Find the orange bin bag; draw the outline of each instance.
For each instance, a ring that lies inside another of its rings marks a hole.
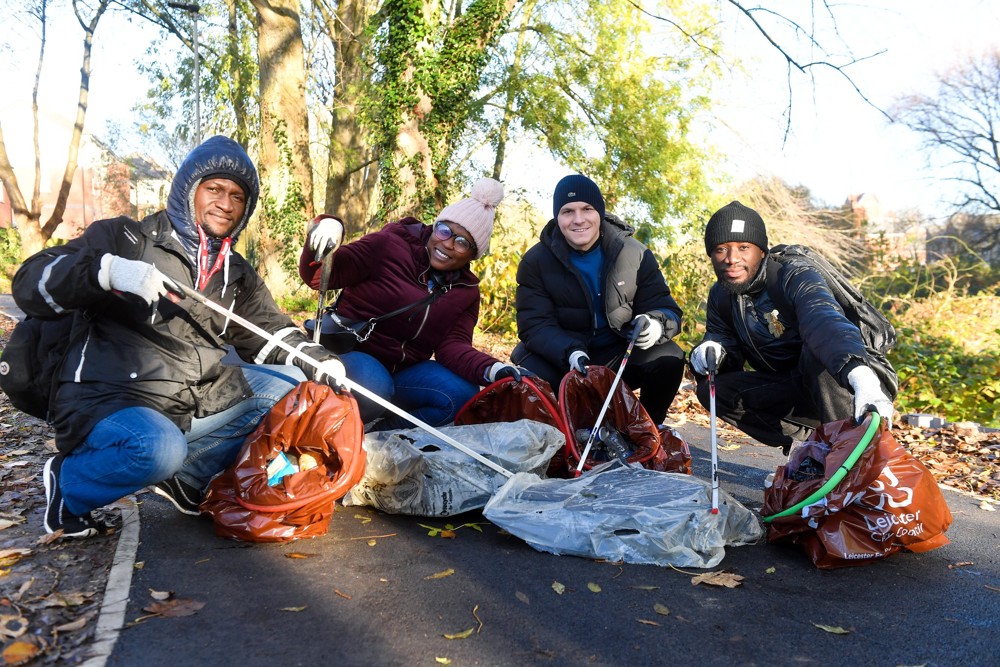
[[[247,439],[234,463],[210,483],[201,509],[212,516],[217,535],[241,541],[280,542],[321,535],[327,532],[336,500],[344,496],[363,477],[366,461],[363,445],[363,428],[355,399],[348,393],[339,394],[326,385],[310,381],[301,383],[276,404]],[[268,465],[283,452],[293,460],[309,454],[319,463],[316,467],[287,474],[273,486],[268,483]]]
[[[769,542],[800,545],[820,569],[828,569],[860,565],[892,555],[904,549],[914,552],[928,551],[950,542],[944,534],[953,517],[930,471],[903,448],[882,423],[861,456],[840,482],[825,496],[791,515],[767,520],[773,515],[804,500],[821,487],[844,463],[867,430],[870,417],[857,426],[850,418],[825,424],[817,430],[813,440],[795,449],[786,465],[777,468],[771,488],[766,489],[761,513],[768,527],[767,538]],[[809,474],[810,467],[818,473],[817,464],[822,465],[822,475]]]
[[[588,367],[586,376],[573,372],[567,373],[559,385],[559,404],[570,434],[580,429],[592,430],[614,381],[616,373],[605,366],[593,365]],[[604,424],[618,430],[634,447],[627,461],[648,467],[655,462],[661,446],[658,428],[633,393],[624,382],[619,382],[603,420]],[[578,445],[574,437],[567,442],[567,463],[574,471],[581,458],[583,445]],[[588,471],[595,462],[588,459],[583,468]]]

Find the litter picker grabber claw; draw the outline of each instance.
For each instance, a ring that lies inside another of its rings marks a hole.
[[[716,396],[715,377],[717,366],[716,350],[711,346],[707,346],[706,353],[710,401],[711,462],[711,476],[712,486],[711,509],[712,514],[718,514],[719,481],[718,476],[718,453],[716,418]]]
[[[321,257],[317,253],[317,258],[321,263],[321,276],[319,286],[317,313],[314,321],[313,340],[316,343],[320,343],[322,328],[323,315],[325,304],[325,299],[332,267],[332,258],[333,254],[331,250]]]
[[[623,374],[626,365],[641,331],[640,327],[635,326],[629,337],[628,344],[619,367],[604,403],[599,413],[595,424],[591,432],[577,467],[573,476],[578,477],[582,474],[582,470],[602,423],[608,408]]]
[[[440,431],[374,393],[345,377],[344,385],[346,389],[359,394],[400,416],[438,438],[447,444],[468,455],[480,463],[509,478],[513,476],[511,472]],[[181,292],[186,296],[214,310],[287,352],[291,355],[318,369],[322,363],[307,355],[256,325],[185,285],[180,285]]]

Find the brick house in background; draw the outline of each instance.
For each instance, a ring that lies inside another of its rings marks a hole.
[[[56,239],[74,239],[94,220],[122,215],[140,218],[165,206],[172,174],[148,158],[136,155],[120,157],[104,143],[86,131],[81,139],[76,169],[62,222],[52,237]],[[41,220],[46,221],[53,211],[65,168],[70,122],[57,116],[40,112]],[[31,132],[10,132],[5,118],[4,127],[8,153],[24,197],[29,203],[34,182],[34,152],[30,142]],[[0,228],[11,228],[13,217],[10,195],[0,182]]]
[[[884,213],[876,195],[870,193],[850,194],[845,203],[851,214],[851,218],[855,229],[859,234],[863,233],[868,239],[879,238],[885,242],[886,260],[891,264],[897,263],[899,259],[911,260],[926,265],[927,259],[926,240],[927,236],[925,227],[920,220],[901,216],[895,212]]]

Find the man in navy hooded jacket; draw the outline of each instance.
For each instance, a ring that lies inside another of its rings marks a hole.
[[[65,536],[88,537],[101,530],[90,512],[148,485],[182,511],[196,516],[207,482],[233,460],[246,437],[276,402],[306,377],[286,351],[197,302],[180,301],[178,284],[193,288],[322,363],[322,372],[298,360],[314,378],[343,383],[343,366],[333,354],[311,341],[277,306],[259,275],[233,248],[256,206],[260,187],[255,166],[240,145],[228,138],[216,135],[188,154],[173,180],[166,208],[138,222],[122,218],[95,221],[78,239],[40,252],[25,261],[12,281],[16,304],[28,315],[41,318],[65,315],[74,317],[69,349],[58,373],[49,417],[56,432],[57,455],[46,463],[44,473],[47,507],[44,523],[48,534],[61,530]],[[223,362],[230,345],[245,363],[235,366]]]

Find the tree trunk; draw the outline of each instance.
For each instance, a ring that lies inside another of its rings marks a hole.
[[[369,19],[369,3],[365,0],[344,0],[338,4],[335,17],[323,13],[327,31],[335,45],[336,67],[333,102],[330,110],[331,122],[328,134],[328,165],[323,209],[344,219],[348,235],[358,232],[365,233],[377,222],[372,219],[372,204],[379,175],[373,150],[359,121],[359,111],[365,88],[366,69],[364,65],[364,56],[367,40],[365,33]]]
[[[100,19],[112,0],[100,0],[89,22],[85,22],[75,0],[73,5],[76,16],[85,34],[76,117],[68,147],[68,154],[63,176],[52,213],[45,223],[41,223],[40,184],[40,157],[38,139],[38,112],[37,95],[46,42],[46,2],[42,3],[39,17],[42,24],[41,41],[32,100],[34,127],[35,177],[31,206],[27,206],[7,155],[2,133],[0,131],[0,176],[11,199],[13,216],[19,233],[21,260],[25,259],[42,249],[62,221],[77,165],[77,159],[88,103],[93,38]]]
[[[453,147],[471,112],[473,99],[488,60],[488,49],[494,44],[516,0],[474,0],[453,17],[439,17],[439,4],[424,0],[422,14],[417,15],[406,1],[387,2],[382,6],[388,25],[381,64],[391,79],[385,82],[392,90],[385,98],[384,118],[396,127],[382,128],[385,154],[381,159],[383,209],[391,216],[407,213],[420,216],[440,209],[450,195],[448,177]],[[447,23],[437,42],[432,27],[443,21]],[[424,37],[402,46],[393,39],[405,41],[415,35]]]
[[[258,167],[261,179],[261,199],[257,268],[272,291],[280,294],[298,283],[296,272],[298,254],[303,242],[304,222],[313,217],[313,191],[306,98],[306,81],[298,0],[252,0],[257,16],[261,127]]]

